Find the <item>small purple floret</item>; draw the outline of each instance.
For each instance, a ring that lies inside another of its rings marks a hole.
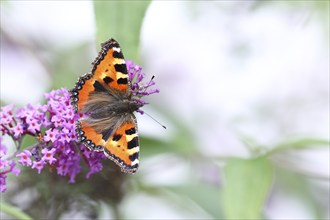
[[[143,82],[145,75],[142,71],[142,69],[140,66],[136,65],[131,61],[130,60],[126,60],[126,64],[128,71],[129,79],[131,83],[131,87],[133,98],[133,99],[142,104],[148,104],[140,98],[144,96],[148,96],[155,93],[159,93],[159,89],[151,89],[149,88],[155,85],[155,83],[152,77],[147,83]],[[136,112],[143,114],[143,110],[140,110]]]

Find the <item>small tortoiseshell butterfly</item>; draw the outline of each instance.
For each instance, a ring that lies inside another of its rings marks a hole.
[[[74,107],[75,112],[82,116],[77,122],[76,132],[78,137],[78,141],[82,143],[91,150],[98,151],[103,151],[105,155],[119,166],[124,173],[135,173],[139,164],[139,140],[137,130],[137,123],[133,112],[137,110],[145,104],[132,98],[132,88],[123,54],[117,41],[111,39],[101,44],[102,48],[98,56],[92,64],[93,66],[92,71],[80,77],[71,92],[71,102]]]

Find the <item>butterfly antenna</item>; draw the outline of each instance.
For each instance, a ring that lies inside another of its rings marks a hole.
[[[150,85],[150,84],[155,77],[154,75],[153,75],[148,83],[147,87],[151,86]]]
[[[163,127],[165,129],[167,129],[167,127],[159,122],[159,121],[154,118],[150,115],[148,113],[144,112],[144,114],[145,114],[155,121],[157,123]]]
[[[146,86],[145,87],[143,91],[144,94],[150,85],[152,81],[155,77],[154,75],[153,75]]]

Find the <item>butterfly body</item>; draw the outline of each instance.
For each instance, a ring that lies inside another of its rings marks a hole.
[[[132,98],[131,84],[130,83],[124,58],[118,43],[113,39],[102,44],[102,49],[99,55],[93,63],[93,68],[91,73],[87,73],[79,78],[74,89],[71,90],[71,102],[74,107],[74,111],[83,116],[77,122],[76,132],[78,137],[78,141],[82,143],[91,150],[98,151],[103,151],[106,156],[120,166],[123,172],[130,173],[136,172],[139,164],[139,143],[136,119],[133,113],[143,106],[142,103]]]

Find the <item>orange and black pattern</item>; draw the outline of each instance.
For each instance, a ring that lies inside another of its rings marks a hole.
[[[93,66],[92,71],[81,76],[78,80],[75,86],[71,91],[71,102],[74,108],[75,112],[80,114],[81,116],[77,123],[76,132],[78,137],[78,141],[82,143],[91,150],[98,151],[103,151],[106,156],[113,161],[126,173],[135,173],[139,164],[139,142],[136,119],[133,112],[139,109],[143,104],[132,100],[132,94],[126,64],[118,42],[112,38],[101,45],[102,48],[98,56],[92,64]]]

